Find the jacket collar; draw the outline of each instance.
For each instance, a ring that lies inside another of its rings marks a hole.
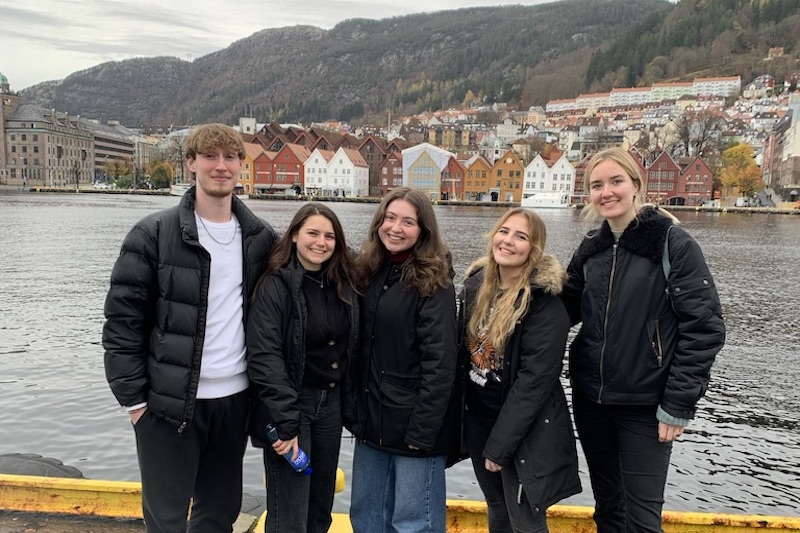
[[[182,235],[194,241],[199,240],[195,217],[196,193],[196,184],[187,191],[183,195],[179,203],[179,218]],[[258,231],[263,225],[260,219],[253,214],[244,204],[240,199],[233,195],[232,198],[232,212],[236,217],[242,229],[243,238]]]
[[[619,240],[618,246],[636,255],[649,259],[658,264],[662,258],[667,229],[674,224],[672,220],[658,213],[655,207],[645,207],[624,231]],[[599,229],[589,232],[576,252],[576,259],[579,264],[583,264],[591,257],[612,247],[614,243],[614,237],[607,221],[604,221]]]
[[[545,253],[542,257],[537,267],[532,273],[530,280],[532,290],[540,290],[544,292],[556,295],[560,294],[563,286],[566,280],[566,273],[563,267],[555,257]],[[483,280],[486,263],[485,257],[477,261],[469,267],[464,284],[470,291],[477,290],[480,284]]]

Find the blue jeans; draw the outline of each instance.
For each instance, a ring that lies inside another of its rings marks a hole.
[[[651,532],[661,532],[661,512],[664,500],[664,491],[673,443],[659,443],[658,438],[658,422],[656,416],[656,406],[598,404],[574,391],[573,396],[573,408],[576,427],[586,458],[596,504],[594,516],[598,533]]]
[[[376,450],[356,441],[353,462],[352,486],[350,518],[354,533],[445,533],[446,519],[445,456],[427,457],[411,457],[396,455]]]
[[[342,431],[340,389],[330,391],[325,389],[303,388],[298,395],[297,403],[301,413],[298,444],[309,457],[313,472],[310,476],[296,472],[285,459],[270,448],[265,448],[263,452],[267,483],[267,533],[327,533],[332,521],[331,514],[335,489],[336,474]]]

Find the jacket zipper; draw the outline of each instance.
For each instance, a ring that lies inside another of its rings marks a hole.
[[[609,312],[616,266],[618,244],[614,243],[612,250],[612,264],[609,278],[608,291],[603,327],[603,342],[600,355],[600,366],[599,370],[600,376],[600,387],[598,393],[597,403],[602,404],[602,394],[604,386],[603,363],[607,341],[608,319]]]
[[[661,340],[659,319],[655,319],[655,329],[656,339],[653,343],[653,347],[656,352],[657,356],[657,362],[659,367],[662,367],[663,353],[662,340]]]

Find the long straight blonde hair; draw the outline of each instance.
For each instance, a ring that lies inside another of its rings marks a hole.
[[[480,267],[484,267],[484,277],[476,298],[468,325],[467,336],[472,341],[478,340],[481,331],[486,330],[489,342],[499,351],[503,351],[508,338],[513,332],[517,323],[527,310],[531,295],[530,278],[543,257],[546,240],[546,227],[541,218],[532,211],[524,208],[515,208],[506,212],[495,224],[491,231],[487,234],[488,242],[485,255],[470,266],[469,271],[473,271]],[[531,246],[531,250],[519,275],[513,279],[507,288],[501,292],[499,266],[493,256],[493,238],[511,216],[521,215],[527,219]]]

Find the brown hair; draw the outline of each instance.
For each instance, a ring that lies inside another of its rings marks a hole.
[[[442,239],[431,202],[422,192],[405,187],[400,187],[392,190],[383,198],[374,215],[356,261],[357,280],[360,287],[366,287],[380,268],[386,256],[386,249],[380,239],[378,231],[384,220],[388,206],[395,200],[405,200],[415,208],[420,232],[419,238],[412,248],[408,263],[403,270],[401,281],[405,287],[418,290],[423,296],[430,296],[442,288],[448,287],[452,282],[454,275],[450,250]]]
[[[315,215],[323,216],[332,223],[336,243],[331,258],[327,260],[324,266],[326,278],[336,285],[338,297],[345,303],[352,305],[346,290],[348,286],[355,291],[354,270],[354,260],[350,251],[347,246],[344,232],[338,218],[330,208],[320,203],[312,202],[300,207],[294,216],[287,230],[273,247],[268,258],[266,268],[259,281],[259,288],[269,276],[276,273],[291,262],[296,253],[296,246],[293,240],[307,219]]]
[[[532,211],[524,208],[515,208],[509,210],[499,218],[492,229],[486,236],[488,241],[485,255],[470,266],[468,271],[472,271],[479,267],[484,267],[484,277],[476,297],[467,329],[468,338],[475,341],[483,328],[487,329],[489,341],[502,352],[506,341],[514,330],[516,323],[526,312],[531,297],[530,278],[543,257],[546,240],[546,226],[540,217]],[[493,249],[493,238],[511,216],[520,215],[527,219],[531,249],[521,272],[497,299],[500,290],[500,280],[499,267],[494,258]]]
[[[244,144],[240,134],[236,130],[229,126],[217,123],[214,123],[197,126],[186,139],[185,144],[185,157],[187,160],[192,159],[196,159],[198,154],[209,154],[214,152],[219,149],[226,153],[233,153],[237,154],[240,160],[244,160],[246,155]]]

